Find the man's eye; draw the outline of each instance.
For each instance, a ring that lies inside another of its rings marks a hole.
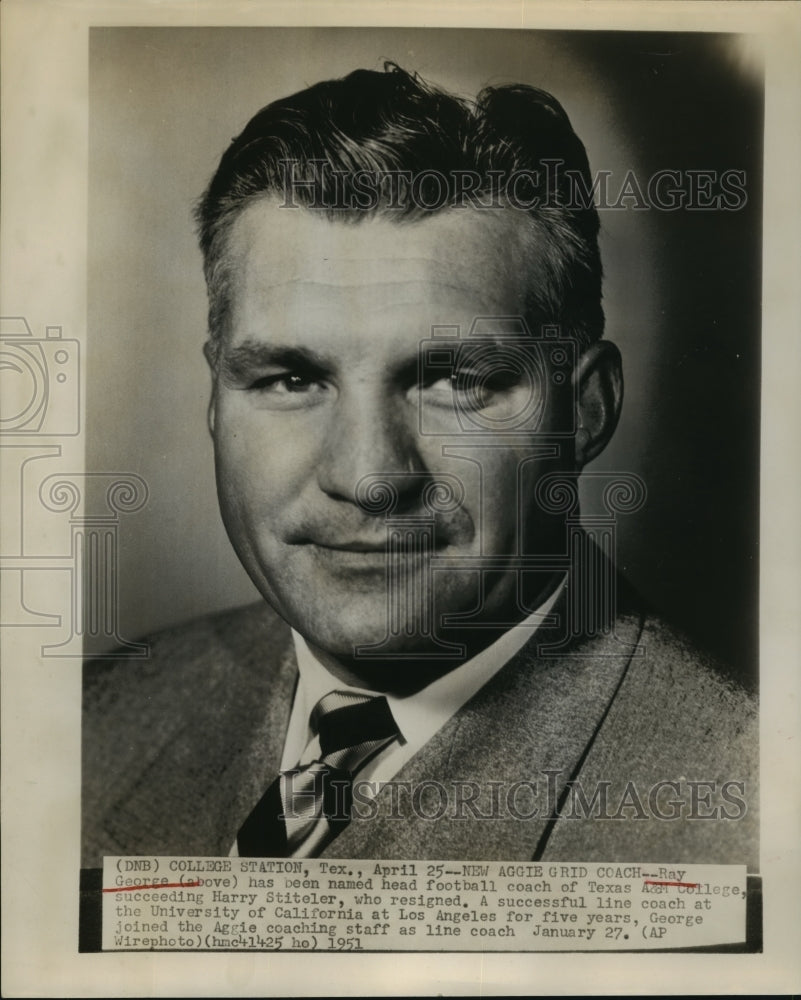
[[[254,381],[248,388],[257,391],[268,391],[276,393],[304,393],[320,384],[315,377],[294,373],[281,373],[276,375],[265,376]]]
[[[437,402],[444,405],[456,400],[461,407],[482,408],[490,405],[501,395],[516,388],[525,378],[524,373],[514,368],[501,366],[493,368],[472,369],[468,368],[454,370],[449,374],[431,378],[423,388]]]
[[[246,387],[248,392],[256,398],[260,407],[279,409],[292,409],[312,406],[323,399],[327,386],[323,379],[311,373],[293,372],[283,372],[263,376],[252,381]]]

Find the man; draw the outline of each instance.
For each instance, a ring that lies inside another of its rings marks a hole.
[[[197,210],[210,304],[206,354],[213,379],[209,413],[222,515],[232,543],[265,603],[157,635],[145,665],[99,662],[85,670],[84,865],[96,867],[105,853],[410,858],[755,862],[754,710],[745,694],[726,683],[697,652],[644,611],[611,567],[615,514],[643,501],[642,483],[628,475],[605,482],[605,516],[579,527],[576,477],[612,437],[623,397],[620,356],[603,334],[598,226],[586,153],[560,105],[548,94],[523,86],[488,89],[470,106],[393,67],[318,85],[261,110],[228,148]]]

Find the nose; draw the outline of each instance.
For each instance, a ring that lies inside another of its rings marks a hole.
[[[320,489],[334,499],[360,505],[357,499],[359,485],[368,477],[374,482],[385,476],[392,492],[398,494],[397,508],[408,508],[419,502],[423,487],[431,478],[421,453],[415,413],[410,413],[406,401],[379,387],[371,388],[361,387],[352,391],[342,392],[330,414],[331,420],[324,439],[317,471],[317,478]]]

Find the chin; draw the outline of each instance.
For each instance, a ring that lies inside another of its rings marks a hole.
[[[370,652],[362,647],[375,647],[376,659],[388,658],[419,657],[432,649],[432,645],[425,635],[422,626],[417,626],[413,623],[399,635],[390,635],[386,604],[383,599],[380,608],[363,609],[361,613],[352,605],[337,615],[324,614],[311,618],[307,611],[295,627],[307,641],[326,653],[342,661],[348,661],[371,658]]]

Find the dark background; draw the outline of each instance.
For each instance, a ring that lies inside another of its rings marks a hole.
[[[610,35],[598,46],[597,37],[584,32],[576,41],[585,58],[602,72],[622,110],[646,177],[663,168],[746,171],[748,203],[741,211],[659,211],[653,243],[662,316],[655,396],[639,406],[648,440],[637,471],[649,486],[649,504],[631,520],[624,555],[627,572],[656,607],[717,655],[747,684],[756,684],[758,643],[758,549],[763,88],[760,81],[743,72],[730,36],[674,34]]]
[[[644,181],[661,169],[743,170],[748,202],[740,211],[601,210],[607,334],[623,352],[626,377],[624,414],[613,443],[591,468],[638,473],[648,486],[645,508],[620,520],[619,565],[657,610],[720,658],[735,677],[755,684],[758,629],[758,540],[762,118],[763,82],[746,37],[704,34],[424,29],[176,28],[95,28],[90,37],[89,313],[86,469],[136,472],[149,483],[148,507],[121,524],[120,633],[129,639],[193,616],[258,598],[227,543],[217,510],[210,444],[204,425],[209,381],[201,355],[207,306],[190,211],[228,142],[261,105],[322,79],[392,60],[443,87],[471,97],[486,83],[526,82],[550,91],[561,101],[587,148],[593,171],[609,169],[612,195],[630,168]]]

